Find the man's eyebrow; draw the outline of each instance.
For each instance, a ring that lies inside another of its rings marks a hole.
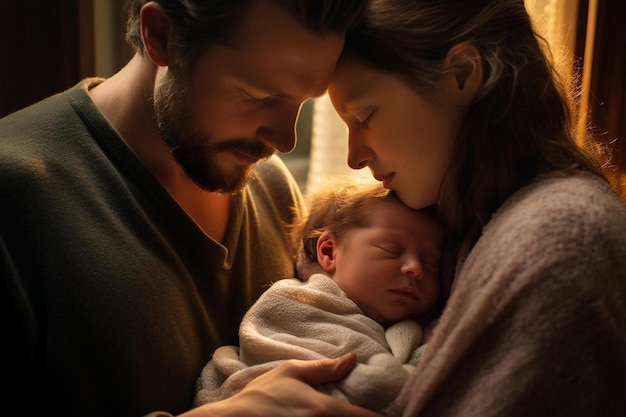
[[[264,96],[261,100],[275,100],[296,101],[300,101],[300,99],[285,92],[275,89],[270,86],[261,86],[257,87],[250,85],[248,88],[252,90],[252,93],[257,93]]]
[[[252,96],[256,97],[260,100],[295,100],[290,95],[284,92],[276,90],[270,87],[263,87],[255,86],[249,84],[241,87],[241,89],[246,93]]]

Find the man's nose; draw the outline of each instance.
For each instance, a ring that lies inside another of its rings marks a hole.
[[[257,138],[267,143],[282,153],[289,153],[294,149],[297,140],[296,131],[296,123],[300,110],[301,105],[290,105],[288,106],[280,106],[267,112],[264,122],[257,130]]]

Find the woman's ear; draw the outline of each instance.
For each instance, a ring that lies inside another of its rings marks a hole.
[[[144,52],[157,66],[169,66],[168,46],[170,29],[170,21],[160,5],[152,1],[145,3],[141,10],[141,32],[144,45]]]
[[[457,103],[463,105],[470,105],[475,98],[482,87],[483,79],[483,67],[480,53],[475,46],[469,43],[461,43],[454,46],[449,50],[445,60],[446,72],[449,76],[447,85],[451,89],[453,94],[457,99]]]
[[[328,272],[333,273],[335,269],[335,253],[337,246],[337,240],[335,236],[328,231],[324,231],[318,239],[317,244],[317,256],[318,262],[323,269]]]

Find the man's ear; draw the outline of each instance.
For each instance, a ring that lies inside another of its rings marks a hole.
[[[168,46],[170,29],[171,22],[161,7],[161,6],[151,0],[143,6],[140,13],[141,19],[141,32],[144,45],[144,52],[158,66],[169,66]]]
[[[482,87],[483,77],[483,67],[480,53],[474,45],[467,43],[461,43],[454,46],[449,50],[445,60],[446,72],[449,75],[447,84],[456,98],[457,103],[463,105],[469,105],[475,98]]]
[[[317,256],[318,262],[323,269],[330,273],[334,272],[335,268],[335,253],[337,246],[337,240],[335,236],[326,230],[318,239],[317,244]]]

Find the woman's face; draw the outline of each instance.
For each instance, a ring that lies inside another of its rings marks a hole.
[[[368,166],[376,179],[383,182],[385,187],[393,190],[405,204],[413,208],[422,208],[436,203],[441,182],[451,162],[452,147],[458,132],[465,108],[454,103],[455,76],[445,76],[439,82],[436,93],[430,98],[418,93],[398,77],[380,72],[356,59],[341,59],[329,88],[329,94],[334,107],[349,128],[349,143],[348,164],[356,170]]]

